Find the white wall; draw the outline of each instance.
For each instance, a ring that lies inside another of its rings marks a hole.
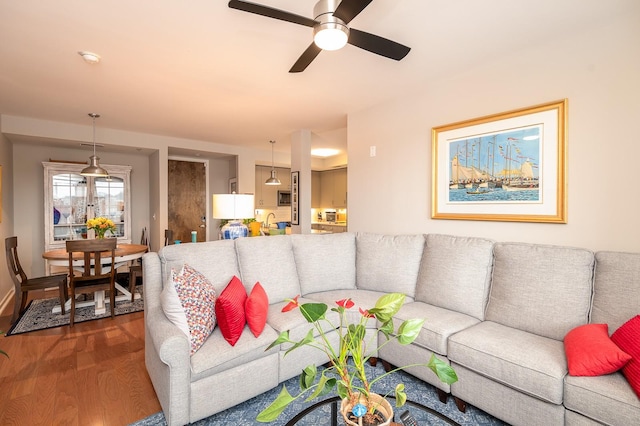
[[[0,207],[1,211],[0,236],[0,241],[4,242],[4,239],[13,235],[13,190],[12,182],[13,184],[12,148],[12,144],[8,141],[4,135],[0,134],[0,165],[2,166]],[[3,311],[5,305],[13,303],[12,292],[14,285],[8,271],[5,255],[5,250],[2,248],[0,255],[0,311]]]
[[[498,58],[486,64],[429,84],[392,102],[352,114],[348,118],[348,168],[349,230],[388,233],[439,233],[487,237],[502,241],[519,241],[580,246],[594,250],[640,251],[640,227],[636,224],[640,205],[638,191],[640,156],[640,140],[635,125],[640,117],[640,28],[638,16],[631,16],[608,22],[567,39],[557,39],[540,46],[533,46],[509,57]],[[547,224],[430,219],[432,174],[431,169],[431,131],[433,127],[568,98],[568,224]],[[377,157],[369,157],[370,145],[377,146]]]

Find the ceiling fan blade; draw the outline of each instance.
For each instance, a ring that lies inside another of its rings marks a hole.
[[[411,49],[408,47],[398,43],[379,36],[362,31],[350,28],[350,33],[348,43],[360,48],[385,57],[399,61],[407,55]]]
[[[298,73],[304,71],[307,67],[318,55],[322,49],[316,46],[315,43],[311,43],[311,44],[303,53],[289,71],[291,73]]]
[[[315,20],[277,9],[245,1],[235,0],[230,0],[228,4],[229,7],[235,9],[268,17],[305,26],[312,27],[317,23]]]
[[[343,0],[338,6],[333,14],[333,16],[342,20],[347,24],[368,6],[373,0]]]

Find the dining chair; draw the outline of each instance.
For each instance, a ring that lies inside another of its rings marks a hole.
[[[131,302],[133,302],[135,297],[135,288],[137,284],[137,279],[139,276],[142,280],[143,275],[141,263],[135,263],[129,267],[129,291],[131,294]],[[165,233],[164,244],[165,246],[173,242],[172,239],[172,231],[166,228]],[[141,244],[148,245],[146,238],[143,231],[143,236],[141,240]]]
[[[166,246],[174,243],[172,230],[168,229],[165,229],[164,246]]]
[[[70,326],[73,327],[75,314],[75,298],[77,294],[90,294],[98,291],[105,290],[109,291],[111,317],[114,318],[115,314],[115,278],[116,274],[115,263],[115,252],[117,244],[117,238],[106,238],[104,239],[78,240],[72,240],[66,241],[66,250],[69,256],[69,267],[71,302],[70,317]],[[78,265],[74,265],[74,261],[80,260],[77,256],[74,260],[74,254],[80,254],[82,262],[82,275],[76,275],[74,271]],[[110,256],[109,272],[103,273],[102,269],[103,257],[106,261]]]
[[[61,313],[65,315],[65,302],[68,298],[67,281],[67,274],[59,274],[47,276],[28,278],[19,261],[17,249],[18,242],[16,235],[5,239],[6,258],[10,274],[15,286],[14,303],[14,311],[11,320],[11,324],[15,323],[21,313],[24,309],[27,301],[28,291],[58,287],[61,307]]]

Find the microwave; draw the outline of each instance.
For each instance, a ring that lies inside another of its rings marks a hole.
[[[281,190],[277,191],[277,205],[280,206],[291,206],[291,191],[279,191]]]

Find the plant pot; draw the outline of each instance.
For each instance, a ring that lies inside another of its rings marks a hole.
[[[393,419],[393,409],[389,401],[377,394],[371,393],[369,399],[375,406],[376,411],[382,415],[386,420],[374,424],[378,426],[386,426],[390,425]],[[346,425],[355,426],[359,426],[359,423],[353,421],[348,418],[348,414],[352,411],[352,405],[346,398],[341,401],[340,407],[340,411]],[[364,397],[360,395],[360,403],[366,405],[366,401]],[[368,423],[363,423],[364,425]]]

